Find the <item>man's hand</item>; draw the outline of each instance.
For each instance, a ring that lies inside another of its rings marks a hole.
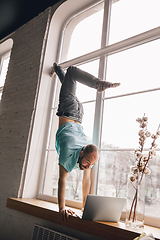
[[[75,212],[70,209],[64,209],[60,210],[60,212],[62,216],[63,221],[67,221],[68,220],[70,215],[73,216],[77,217],[79,216],[75,214]]]
[[[55,72],[55,67],[57,66],[57,62],[56,64],[55,62],[51,68],[50,72],[49,73],[50,77],[52,77]]]

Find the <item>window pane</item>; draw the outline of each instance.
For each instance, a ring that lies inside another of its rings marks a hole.
[[[58,125],[59,121],[58,123],[58,118],[56,114],[57,110],[56,109],[52,109],[51,118],[51,122],[48,136],[49,140],[48,138],[48,144],[47,149],[52,149],[52,150],[54,149],[55,151],[55,134],[58,129]]]
[[[133,152],[125,151],[101,151],[100,155],[99,168],[98,192],[99,195],[111,196],[116,197],[126,197],[126,187],[128,174],[130,165],[133,165],[134,161],[134,156]],[[107,148],[109,147],[105,145],[106,144],[102,145],[103,149]]]
[[[159,18],[160,1],[158,0],[151,0],[153,1],[147,0],[121,0],[112,5],[111,18],[110,34],[109,43],[111,44],[133,36],[151,29],[160,26],[160,16]]]
[[[159,49],[160,47],[160,39],[152,42],[138,46],[128,50],[112,55],[108,57],[107,72],[107,81],[114,82],[119,82],[122,84],[116,88],[108,89],[105,93],[106,97],[110,96],[123,94],[131,92],[139,91],[157,88],[160,88],[160,79],[159,81],[160,71],[159,65],[160,59]]]
[[[145,208],[145,215],[146,215],[159,218],[160,216],[160,181],[159,183],[160,175],[160,152],[156,151],[156,155],[149,163],[149,167],[151,171],[151,174],[146,176],[146,191]]]
[[[65,41],[69,42],[68,41],[69,37],[70,38],[69,49],[67,54],[67,58],[68,60],[82,55],[100,48],[101,44],[102,25],[103,15],[103,8],[102,10],[103,5],[101,4],[93,8],[88,11],[81,14],[75,19],[75,18],[68,24],[67,29],[70,34],[70,32],[74,25],[74,20],[77,24],[77,22],[79,18],[79,23],[75,26],[74,30],[71,36],[67,36],[67,30],[65,36]],[[66,47],[66,45],[63,46]]]
[[[9,57],[8,57],[3,60],[2,61],[2,66],[0,74],[0,87],[4,86],[4,84],[7,72],[9,60]]]
[[[66,199],[80,201],[82,202],[82,185],[83,171],[77,170],[79,169],[75,169],[73,170],[71,171],[73,172],[70,172],[67,178],[66,185]]]
[[[96,95],[97,93],[96,89],[94,89],[79,83],[77,83],[77,90],[76,94],[78,98],[81,102],[84,102],[94,100],[96,99]],[[98,77],[99,64],[99,60],[95,60],[97,61],[93,61],[79,66],[78,67],[84,71],[85,71],[95,76],[96,77]]]
[[[91,102],[93,103],[88,103],[83,105],[84,109],[84,114],[83,118],[82,125],[84,129],[84,133],[85,133],[89,141],[92,141],[93,129],[94,120],[95,108],[95,102]]]
[[[118,98],[107,100],[104,101],[104,114],[103,118],[102,137],[102,142],[110,148],[131,148],[135,149],[138,145],[138,140],[139,124],[135,120],[139,117],[143,117],[144,113],[148,118],[148,129],[153,135],[156,131],[160,122],[160,112],[158,108],[158,104],[160,101],[160,90],[152,92],[134,95]],[[150,147],[150,141],[147,140],[146,147]],[[156,143],[160,146],[160,138],[158,138]]]
[[[46,167],[46,171],[44,184],[43,189],[43,194],[45,194],[56,197],[58,196],[58,179],[59,175],[58,158],[56,151],[49,151],[46,156],[47,158]],[[80,201],[82,201],[82,185],[83,171],[78,170],[75,169],[68,175],[66,183],[66,199]]]
[[[44,183],[43,186],[42,193],[45,194],[57,197],[58,195],[58,178],[59,174],[58,161],[58,156],[56,152],[57,151],[46,151],[46,155],[45,158],[46,162],[45,169]]]
[[[126,197],[127,185],[127,179],[130,167],[135,164],[135,159],[134,152],[128,151],[101,151],[99,164],[99,168],[98,191],[98,195],[110,196],[117,197]],[[159,181],[160,175],[160,153],[158,150],[156,155],[148,164],[151,171],[151,175],[146,175],[145,204],[145,215],[159,218],[160,214],[160,185]],[[103,145],[103,149],[108,148],[107,146]]]

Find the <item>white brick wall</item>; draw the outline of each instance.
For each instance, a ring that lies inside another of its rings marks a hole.
[[[31,118],[33,110],[38,80],[39,71],[43,41],[47,23],[49,11],[47,8],[45,11],[29,22],[18,29],[10,36],[14,40],[9,66],[2,97],[2,100],[0,104],[0,240],[18,239],[30,239],[31,237],[31,232],[29,232],[29,238],[27,236],[19,237],[24,232],[18,228],[20,218],[24,218],[24,224],[27,220],[25,214],[19,213],[10,209],[6,208],[6,201],[8,197],[17,197],[19,188],[21,175],[25,154]],[[18,230],[14,230],[16,226]],[[17,235],[18,237],[13,237]]]

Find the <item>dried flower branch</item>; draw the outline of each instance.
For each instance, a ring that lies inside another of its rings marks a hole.
[[[133,199],[129,215],[129,221],[133,210],[133,221],[134,223],[137,204],[138,190],[138,186],[140,185],[144,174],[148,174],[147,175],[151,173],[151,171],[148,166],[148,164],[149,160],[156,156],[155,148],[158,146],[155,142],[156,140],[160,135],[160,124],[158,127],[156,134],[151,134],[147,129],[148,119],[145,115],[141,118],[137,118],[136,120],[140,125],[140,130],[138,134],[139,136],[139,145],[138,149],[135,150],[136,162],[135,166],[131,166],[130,171],[131,171],[130,180],[130,181],[132,185],[135,189],[135,195]],[[144,155],[143,153],[144,145],[146,141],[147,137],[148,139],[150,136],[153,140],[151,144],[151,146],[148,152],[148,155]],[[139,172],[141,175],[140,179],[138,179]],[[137,185],[135,184],[136,182],[137,184]],[[137,182],[138,180],[138,184]]]

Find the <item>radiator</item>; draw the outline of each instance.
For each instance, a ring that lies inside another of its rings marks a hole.
[[[32,239],[33,240],[78,240],[78,239],[68,236],[52,230],[45,228],[41,226],[35,225],[34,228]]]

